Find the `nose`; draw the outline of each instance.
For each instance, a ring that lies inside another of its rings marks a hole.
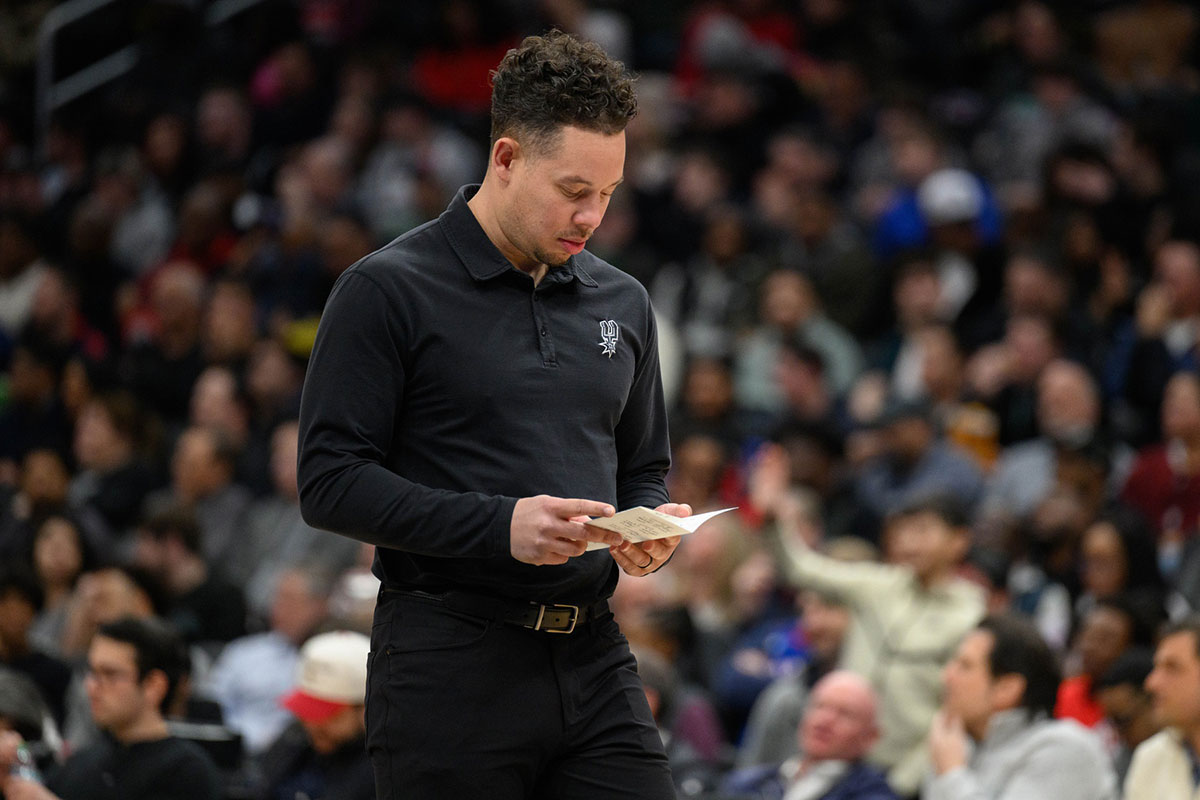
[[[585,199],[577,208],[572,218],[572,223],[579,229],[589,235],[600,223],[606,210],[607,200],[598,194],[594,194]]]

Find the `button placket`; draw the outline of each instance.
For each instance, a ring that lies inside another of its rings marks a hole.
[[[531,296],[531,306],[534,324],[540,353],[543,365],[550,367],[557,366],[557,361],[553,338],[546,317],[544,307],[536,288]]]

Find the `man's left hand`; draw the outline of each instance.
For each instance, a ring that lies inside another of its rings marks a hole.
[[[625,542],[609,548],[613,558],[625,573],[635,577],[650,574],[662,566],[671,556],[680,542],[680,535],[638,543]],[[676,517],[687,517],[693,513],[689,504],[665,503],[654,510]]]

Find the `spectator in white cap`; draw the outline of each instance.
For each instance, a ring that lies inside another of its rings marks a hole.
[[[990,309],[984,307],[999,295],[1003,268],[1002,252],[989,240],[987,212],[994,207],[984,185],[977,176],[963,169],[948,167],[936,170],[923,180],[917,190],[917,206],[927,228],[941,287],[939,304],[942,318],[963,327]]]
[[[301,649],[295,689],[280,701],[296,718],[297,722],[286,730],[263,756],[260,779],[254,796],[263,799],[306,797],[312,800],[375,800],[374,778],[365,747],[364,708],[369,638],[357,632],[335,631],[314,636]]]

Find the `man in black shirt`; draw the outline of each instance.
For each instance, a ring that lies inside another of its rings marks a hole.
[[[653,313],[641,284],[583,249],[623,176],[626,122],[637,112],[631,79],[599,47],[556,33],[527,39],[501,62],[493,78],[491,153],[483,184],[464,188],[440,217],[399,238],[346,271],[329,297],[302,394],[299,478],[302,510],[308,523],[377,545],[374,570],[384,584],[376,611],[368,684],[367,727],[379,798],[674,797],[665,755],[626,644],[606,607],[620,568],[635,577],[655,571],[672,555],[678,536],[635,545],[586,524],[588,518],[643,504],[682,517],[691,509],[669,502],[664,481],[669,455]],[[610,546],[586,553],[590,541]]]
[[[158,620],[124,618],[101,627],[89,646],[86,686],[94,720],[105,736],[100,742],[72,754],[60,768],[49,776],[46,787],[12,772],[20,737],[12,733],[0,738],[0,790],[8,800],[219,800],[223,795],[216,767],[196,745],[169,736],[163,710],[186,666],[186,649],[179,637]]]

